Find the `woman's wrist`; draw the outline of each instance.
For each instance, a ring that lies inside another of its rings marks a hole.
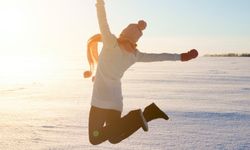
[[[97,4],[104,4],[104,0],[96,0]]]

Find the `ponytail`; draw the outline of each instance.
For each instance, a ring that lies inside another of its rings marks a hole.
[[[98,42],[99,42],[103,41],[101,39],[101,34],[96,34],[90,38],[89,39],[87,43],[87,54],[88,62],[90,66],[90,70],[89,71],[85,71],[84,74],[84,78],[90,78],[93,74],[95,70],[98,63]],[[94,81],[94,75],[92,78],[92,81]]]

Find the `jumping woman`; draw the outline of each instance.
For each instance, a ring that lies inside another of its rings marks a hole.
[[[145,21],[141,20],[134,24],[129,24],[121,33],[118,38],[111,33],[106,17],[105,6],[104,0],[97,0],[96,6],[99,26],[101,35],[100,33],[92,37],[88,42],[88,59],[91,67],[90,71],[86,71],[84,74],[85,77],[91,77],[93,73],[93,65],[98,63],[95,75],[96,76],[92,78],[94,83],[93,88],[92,99],[89,117],[89,140],[91,144],[96,145],[101,143],[107,140],[114,144],[121,142],[124,139],[128,137],[141,128],[145,131],[148,131],[148,122],[155,119],[160,118],[167,120],[170,118],[158,107],[153,103],[146,107],[143,111],[139,109],[131,111],[126,115],[122,117],[121,116],[123,108],[123,100],[121,84],[121,79],[125,71],[136,62],[145,62],[168,61],[186,61],[198,57],[198,52],[194,49],[186,53],[178,54],[170,54],[166,53],[156,54],[140,52],[137,48],[137,42],[142,35],[142,31],[146,28],[147,25]],[[102,41],[103,47],[98,58],[97,43]]]

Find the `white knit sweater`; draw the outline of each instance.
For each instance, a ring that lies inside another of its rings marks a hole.
[[[98,20],[101,34],[102,34],[103,46],[102,50],[99,56],[98,65],[95,78],[92,96],[92,100],[91,105],[97,107],[107,109],[111,109],[115,110],[122,111],[123,107],[123,100],[121,84],[121,79],[125,71],[132,65],[136,62],[143,62],[166,61],[173,61],[180,60],[180,54],[167,54],[169,53],[155,54],[143,53],[137,50],[136,54],[127,52],[119,47],[116,37],[111,33],[107,22],[105,9],[103,0],[97,0],[97,5],[96,3]]]

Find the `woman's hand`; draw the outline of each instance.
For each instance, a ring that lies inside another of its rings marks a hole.
[[[198,51],[195,49],[194,49],[190,50],[190,51],[186,53],[182,53],[181,56],[181,61],[188,61],[197,57],[198,55]]]
[[[104,3],[104,0],[96,0],[97,3],[102,4]]]

